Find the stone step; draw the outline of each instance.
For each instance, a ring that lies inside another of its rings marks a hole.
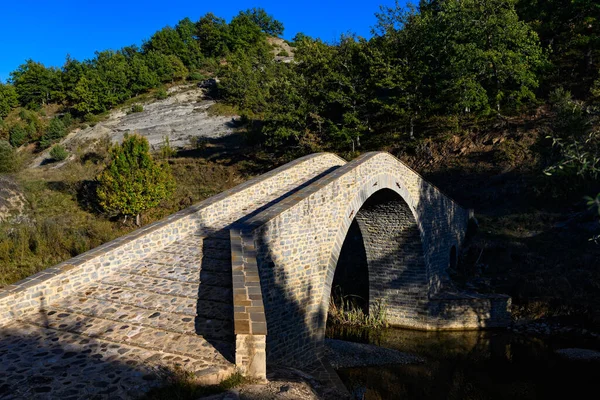
[[[121,272],[137,275],[168,279],[176,281],[187,282],[199,282],[217,286],[231,287],[232,283],[232,278],[231,271],[225,271],[219,270],[216,271],[178,266],[170,266],[148,262],[136,262],[123,268]]]
[[[158,329],[125,321],[121,322],[50,308],[24,316],[19,320],[21,322],[42,327],[99,339],[115,343],[138,347],[150,350],[165,352],[198,359],[219,365],[229,363],[222,353],[204,338],[198,335],[190,335]]]
[[[231,287],[212,286],[207,283],[195,283],[181,282],[162,278],[158,278],[147,276],[135,275],[124,273],[116,273],[102,279],[101,283],[116,286],[153,293],[178,297],[185,297],[193,299],[198,299],[216,301],[228,303],[232,302],[233,296]]]
[[[221,362],[216,358],[217,364],[210,361],[164,352],[159,352],[125,344],[87,337],[64,331],[45,328],[36,325],[19,322],[14,322],[2,328],[0,335],[0,387],[5,385],[9,388],[7,392],[18,398],[52,399],[127,398],[138,398],[147,388],[161,384],[156,374],[161,370],[178,367],[195,374],[208,383],[212,380],[221,380],[233,373],[234,367],[231,363]]]

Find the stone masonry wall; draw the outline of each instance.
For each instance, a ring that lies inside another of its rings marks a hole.
[[[321,153],[303,157],[188,208],[157,222],[144,227],[18,282],[0,289],[0,326],[24,314],[38,310],[49,304],[80,290],[89,283],[111,274],[123,266],[162,248],[180,238],[193,234],[200,234],[204,231],[220,229],[231,223],[231,219],[261,204],[261,199],[296,182],[301,183],[346,163],[334,154]]]
[[[388,189],[382,189],[371,196],[356,215],[356,219],[360,227],[366,252],[368,265],[368,277],[370,309],[375,313],[376,307],[385,306],[389,323],[396,325],[410,325],[427,314],[429,287],[420,233],[415,218],[407,204],[396,192]]]
[[[254,232],[268,330],[267,343],[267,358],[276,362],[307,362],[319,352],[324,333],[331,287],[339,253],[351,222],[362,206],[372,194],[384,188],[394,191],[405,201],[414,217],[420,231],[425,266],[428,298],[438,292],[444,279],[449,260],[449,252],[452,246],[460,247],[470,214],[394,157],[386,153],[368,153],[332,172],[281,202],[245,221],[246,229]],[[426,324],[428,316],[422,315],[413,325]]]

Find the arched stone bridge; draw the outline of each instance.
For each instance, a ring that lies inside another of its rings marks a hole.
[[[369,307],[385,303],[390,324],[421,329],[469,329],[505,325],[508,319],[508,297],[457,293],[448,282],[446,268],[454,265],[472,213],[467,211],[390,154],[375,151],[348,162],[332,154],[322,153],[303,157],[180,212],[0,290],[0,398],[5,393],[57,397],[79,396],[77,389],[85,387],[85,397],[100,393],[124,397],[136,395],[151,386],[155,367],[178,364],[204,382],[215,382],[229,375],[236,367],[245,373],[265,378],[266,362],[300,365],[313,363],[320,355],[334,280],[346,288],[359,288]],[[59,376],[53,369],[66,371]]]

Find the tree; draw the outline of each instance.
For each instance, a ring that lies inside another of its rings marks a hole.
[[[52,143],[66,136],[67,132],[66,128],[63,122],[58,118],[56,117],[51,120],[49,125],[46,131],[42,137],[40,141],[40,147],[45,148],[49,147]]]
[[[493,108],[498,112],[517,108],[524,100],[535,98],[533,90],[538,86],[537,70],[544,64],[544,56],[536,33],[525,22],[520,21],[514,7],[516,0],[447,0],[443,1],[421,1],[419,12],[405,11],[399,7],[385,9],[378,17],[380,30],[384,35],[394,39],[399,62],[405,64],[407,80],[419,94],[419,103],[426,99],[435,111],[450,114],[477,111],[484,113]]]
[[[13,147],[8,142],[4,140],[0,140],[0,173],[4,173],[15,172],[18,168],[18,158],[16,153]]]
[[[0,119],[8,115],[12,108],[18,106],[18,98],[17,93],[13,85],[8,84],[4,84],[0,82]]]
[[[204,56],[214,58],[224,56],[228,51],[227,43],[228,43],[229,28],[224,19],[216,17],[213,13],[206,13],[196,24],[196,35],[200,44],[200,48]]]
[[[273,36],[282,36],[284,29],[283,23],[279,21],[274,19],[271,15],[267,14],[263,8],[253,8],[247,10],[240,13],[240,15],[248,16],[250,20],[256,24],[262,31],[268,35]]]
[[[175,56],[179,57],[185,66],[193,68],[198,66],[200,62],[202,54],[200,48],[199,42],[195,36],[196,30],[196,26],[188,17],[178,22],[175,28],[170,27],[166,27],[155,33],[150,40],[143,44],[144,54],[153,51],[158,52],[168,56]]]
[[[121,145],[117,144],[110,149],[111,160],[108,166],[98,177],[99,184],[97,194],[100,204],[108,213],[116,213],[126,216],[136,216],[136,225],[140,226],[140,214],[144,211],[156,206],[163,200],[171,197],[174,191],[175,183],[167,164],[160,165],[153,160],[149,152],[149,144],[146,138],[136,134],[131,136],[127,135]]]
[[[42,64],[29,59],[25,64],[19,66],[17,70],[11,72],[11,81],[15,88],[18,95],[19,101],[23,106],[38,106],[46,104],[50,102],[55,102],[63,100],[65,96],[62,86],[60,70],[53,68],[47,68]]]

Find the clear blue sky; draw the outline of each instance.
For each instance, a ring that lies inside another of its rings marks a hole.
[[[376,22],[375,14],[381,4],[392,5],[394,0],[305,0],[290,2],[283,0],[257,1],[223,0],[204,1],[200,0],[179,0],[113,1],[66,0],[62,1],[33,0],[29,1],[5,1],[0,7],[2,18],[0,25],[0,81],[5,81],[11,72],[30,57],[49,66],[62,66],[66,55],[82,60],[93,57],[95,50],[118,49],[126,45],[139,44],[157,30],[167,25],[173,26],[181,19],[188,16],[194,21],[209,11],[228,21],[241,10],[259,6],[285,24],[284,38],[291,39],[298,31],[330,42],[344,33],[353,32],[361,36],[370,37],[370,29]]]

